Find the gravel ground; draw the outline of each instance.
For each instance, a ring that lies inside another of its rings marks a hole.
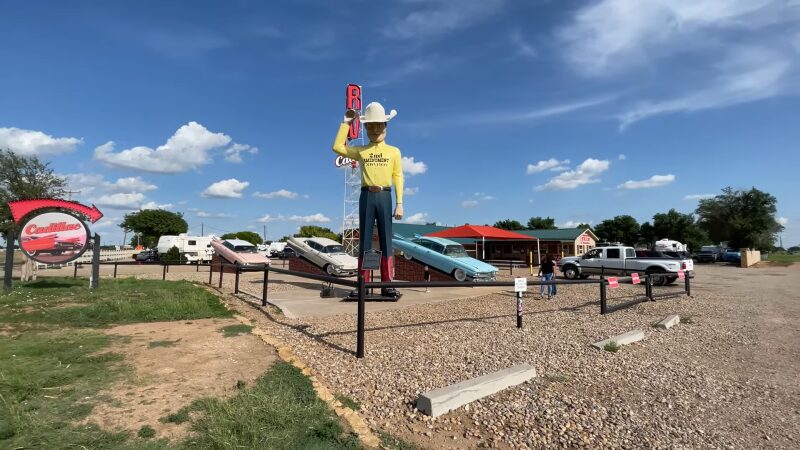
[[[603,317],[598,314],[596,286],[561,287],[556,301],[525,299],[524,330],[515,329],[513,292],[367,315],[366,359],[355,360],[355,319],[352,315],[317,319],[290,320],[278,315],[266,315],[236,299],[231,304],[294,349],[296,354],[314,368],[333,391],[347,395],[362,403],[362,413],[370,425],[430,448],[462,448],[483,445],[511,448],[570,447],[655,448],[753,448],[760,447],[797,448],[800,431],[800,406],[797,379],[790,376],[775,385],[774,377],[760,376],[749,355],[757,343],[759,328],[747,319],[757,305],[725,294],[700,292],[693,298],[683,297],[636,304]],[[533,363],[540,375],[535,379],[433,420],[415,411],[413,403],[419,393],[521,363]],[[645,330],[646,340],[623,348],[617,354],[590,348],[592,342],[637,328]],[[625,285],[608,293],[611,306],[628,303],[644,289]],[[672,312],[692,320],[665,332],[651,326]],[[797,374],[798,360],[791,363]]]

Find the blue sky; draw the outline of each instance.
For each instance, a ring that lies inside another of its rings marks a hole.
[[[341,230],[344,173],[334,167],[331,143],[344,109],[344,89],[351,82],[363,85],[365,102],[378,101],[400,113],[389,125],[387,142],[399,147],[406,159],[405,221],[463,224],[551,215],[561,226],[630,214],[642,222],[670,208],[692,213],[699,197],[719,193],[724,186],[761,189],[777,196],[785,246],[800,244],[800,203],[797,199],[800,158],[800,0],[691,1],[687,0],[513,1],[494,0],[304,1],[290,2],[158,2],[6,2],[0,17],[0,84],[0,146],[48,160],[59,174],[68,175],[76,200],[97,204],[107,216],[95,226],[106,242],[120,243],[123,232],[116,226],[127,211],[156,207],[183,212],[192,232],[218,233],[250,229],[276,239],[307,223]]]

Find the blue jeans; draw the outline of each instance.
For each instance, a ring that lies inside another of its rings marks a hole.
[[[546,291],[548,296],[556,296],[556,285],[540,285],[540,296],[544,296]],[[543,274],[541,280],[542,281],[554,281],[554,273],[550,273],[548,274]]]

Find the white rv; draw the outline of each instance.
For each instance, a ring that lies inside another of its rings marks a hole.
[[[211,243],[213,236],[191,236],[184,233],[176,236],[172,235],[161,236],[158,242],[157,247],[158,253],[163,255],[173,247],[177,247],[180,252],[189,263],[200,261],[201,262],[210,262],[214,253]]]
[[[678,241],[666,239],[662,239],[655,242],[654,250],[660,251],[687,252],[687,245],[682,243]]]

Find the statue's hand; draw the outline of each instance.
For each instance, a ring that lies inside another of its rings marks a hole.
[[[348,109],[345,114],[343,120],[343,122],[349,124],[357,117],[358,117],[358,112],[352,109]]]
[[[402,204],[397,204],[395,208],[394,214],[394,218],[398,220],[401,220],[403,216],[403,209]]]

